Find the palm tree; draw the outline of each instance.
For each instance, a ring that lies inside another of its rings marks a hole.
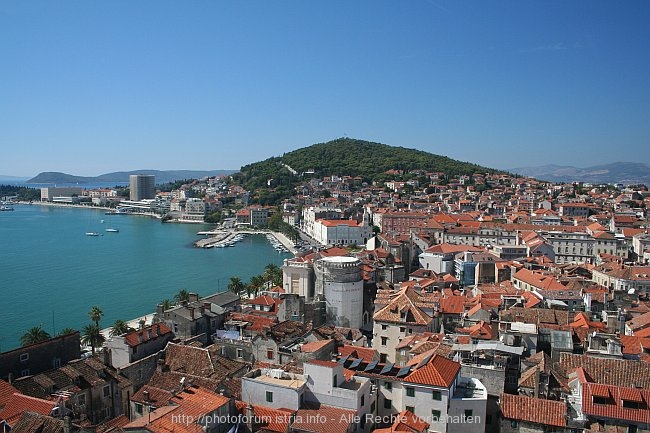
[[[163,299],[160,304],[162,307],[163,312],[168,310],[172,308],[173,306],[173,302],[169,299]]]
[[[88,315],[91,321],[95,322],[95,323],[99,329],[99,323],[104,314],[102,310],[97,306],[93,306],[89,312],[88,311]]]
[[[125,334],[133,330],[124,320],[119,319],[114,322],[114,323],[109,334],[111,337],[118,336]]]
[[[256,275],[256,276],[251,277],[250,281],[248,286],[249,286],[252,292],[257,296],[259,291],[263,288],[264,282],[264,277],[260,275]]]
[[[92,354],[95,355],[95,348],[100,346],[105,342],[105,337],[101,334],[101,330],[97,324],[89,324],[84,327],[82,333],[81,343],[86,345],[90,345],[92,349]]]
[[[20,340],[22,346],[26,346],[38,343],[46,340],[51,338],[50,334],[43,330],[42,326],[32,327],[26,333],[21,336]]]
[[[190,298],[190,293],[185,289],[181,289],[174,297],[175,301],[179,304],[183,302],[188,302]]]
[[[59,331],[58,335],[60,336],[70,334],[76,332],[78,332],[74,329],[69,327],[66,327]]]
[[[282,286],[282,270],[276,264],[271,263],[265,266],[265,271],[263,275],[266,281],[270,281],[273,286]]]
[[[239,277],[235,276],[234,276],[230,278],[230,281],[228,285],[228,289],[234,293],[239,294],[244,290],[245,286],[244,284]]]

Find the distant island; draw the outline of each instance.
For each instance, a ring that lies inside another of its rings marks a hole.
[[[164,171],[147,169],[140,170],[116,172],[108,173],[93,177],[77,176],[59,172],[43,172],[25,182],[29,184],[49,184],[76,183],[80,184],[103,183],[124,183],[129,181],[129,175],[136,174],[142,174],[155,175],[157,184],[172,182],[188,179],[199,179],[205,177],[211,177],[225,175],[229,175],[237,171],[235,170],[210,170],[206,171],[196,170],[168,170]]]

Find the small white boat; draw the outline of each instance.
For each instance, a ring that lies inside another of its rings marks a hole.
[[[119,232],[119,229],[115,228],[106,228],[105,231],[107,232],[111,232],[115,233]]]
[[[100,233],[96,232],[86,232],[85,234],[88,236],[100,236]]]

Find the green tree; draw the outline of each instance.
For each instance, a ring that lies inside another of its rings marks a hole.
[[[84,327],[82,331],[81,343],[85,345],[90,345],[92,350],[92,354],[95,355],[95,348],[99,347],[105,342],[105,337],[103,336],[99,327],[97,324],[89,324]]]
[[[188,302],[190,298],[190,293],[185,289],[181,289],[174,297],[175,301],[179,304],[183,302]]]
[[[240,294],[245,288],[244,284],[239,277],[235,276],[234,276],[230,278],[230,282],[228,284],[228,289],[234,293],[236,294]]]
[[[22,346],[26,346],[38,343],[46,340],[51,338],[50,334],[43,330],[41,326],[37,326],[29,329],[26,333],[21,336],[20,340]]]
[[[89,312],[88,311],[88,315],[91,321],[95,322],[95,323],[99,328],[99,323],[104,314],[102,310],[101,310],[99,306],[93,306]]]
[[[251,292],[256,296],[258,295],[259,291],[263,288],[264,284],[264,280],[263,276],[259,275],[258,275],[251,277],[248,287],[249,287]]]
[[[265,266],[265,270],[263,276],[265,282],[270,282],[274,286],[282,286],[282,270],[276,264],[270,263]]]
[[[133,330],[124,320],[119,319],[114,322],[109,333],[110,337],[118,336],[122,335]]]
[[[173,302],[169,299],[163,299],[160,304],[162,307],[163,312],[168,310],[172,308],[173,306]]]
[[[78,332],[74,329],[69,327],[66,327],[59,331],[58,335],[60,336],[70,334],[76,332]]]

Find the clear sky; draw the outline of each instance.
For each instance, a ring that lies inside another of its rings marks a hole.
[[[500,169],[553,163],[582,166],[618,161],[650,162],[650,1],[407,0],[403,1],[207,0],[179,1],[53,1],[3,0],[0,4],[0,175],[30,176],[49,170],[91,176],[113,171],[144,169],[231,169],[306,146],[344,136],[418,149]]]

